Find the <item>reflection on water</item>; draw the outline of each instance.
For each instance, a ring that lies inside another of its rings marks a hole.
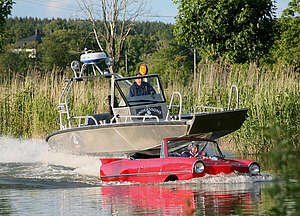
[[[74,188],[40,189],[34,189],[18,190],[14,189],[0,190],[1,196],[1,211],[3,212],[20,215],[114,215],[185,215],[195,209],[198,213],[205,215],[233,215],[241,211],[245,214],[262,214],[264,211],[261,206],[261,196],[264,183],[221,185],[199,185],[192,183],[183,185],[173,184],[166,185],[164,184],[156,185],[121,185],[94,187]]]
[[[266,194],[263,189],[271,184],[272,176],[266,174],[258,177],[233,174],[229,175],[209,176],[188,181],[148,185],[142,185],[127,183],[103,183],[98,179],[98,175],[100,163],[98,158],[68,155],[48,152],[46,142],[39,140],[29,140],[25,141],[5,138],[0,138],[0,215],[121,215],[186,215],[195,211],[200,214],[207,215],[234,215],[240,212],[252,215],[263,214],[271,204],[272,200]]]
[[[122,187],[124,186],[106,187],[100,188],[101,194],[103,198],[103,204],[108,210],[107,214],[117,213],[121,215],[126,215],[126,213],[152,214],[155,215],[183,215],[194,210],[205,215],[233,215],[237,210],[241,210],[245,213],[253,213],[258,212],[257,207],[259,203],[261,195],[261,183],[256,184],[252,184],[249,188],[245,185],[239,185],[240,189],[232,189],[232,186],[236,187],[236,185],[197,185],[193,184],[181,185],[141,185]]]

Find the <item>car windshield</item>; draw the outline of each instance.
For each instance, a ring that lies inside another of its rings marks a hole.
[[[115,82],[115,97],[117,101],[119,107],[140,105],[154,103],[158,103],[165,102],[165,98],[162,90],[158,76],[154,75],[148,76],[140,76],[144,78],[132,77],[134,78],[118,79]]]
[[[218,146],[217,142],[212,141],[208,140],[194,139],[170,139],[168,140],[167,141],[167,151],[168,157],[186,157],[185,153],[190,151],[190,147],[192,146],[196,146],[198,150],[198,155],[200,156],[204,152],[207,156],[212,157],[219,157],[219,158],[223,157],[223,155]]]

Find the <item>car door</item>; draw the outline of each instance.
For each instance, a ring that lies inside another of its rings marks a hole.
[[[139,160],[139,175],[137,176],[137,180],[142,183],[148,183],[161,182],[162,176],[161,177],[163,158],[153,158],[151,159],[145,159]]]

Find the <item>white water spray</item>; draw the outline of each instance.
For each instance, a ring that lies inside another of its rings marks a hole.
[[[43,140],[37,139],[18,139],[12,138],[0,137],[0,163],[41,163],[49,165],[54,165],[68,167],[73,168],[75,172],[82,175],[99,176],[99,171],[101,163],[99,158],[87,156],[80,156],[62,153],[49,152],[47,143]]]

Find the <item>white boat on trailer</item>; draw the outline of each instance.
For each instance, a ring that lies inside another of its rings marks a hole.
[[[204,137],[216,139],[239,129],[247,117],[247,108],[238,109],[238,90],[236,86],[232,86],[227,109],[215,107],[200,106],[196,106],[193,113],[183,113],[182,96],[179,92],[174,92],[168,106],[158,74],[127,77],[123,77],[111,71],[110,68],[113,59],[106,57],[105,53],[97,53],[87,52],[81,56],[82,67],[78,61],[72,62],[71,66],[74,72],[74,77],[66,80],[66,85],[59,99],[60,130],[51,134],[46,137],[49,146],[52,150],[77,154],[87,154],[96,155],[104,157],[128,157],[137,152],[143,152],[149,154],[156,151],[159,146],[162,139],[168,137]],[[110,78],[111,88],[109,98],[110,113],[108,113],[85,115],[87,116],[70,116],[69,97],[75,82],[80,82],[101,78]],[[152,86],[155,91],[148,95],[135,96],[129,95],[130,87],[139,77]],[[97,64],[104,60],[108,68],[108,72],[103,72]],[[231,109],[231,100],[234,89],[236,93],[236,104],[235,108]],[[92,68],[92,75],[84,74],[88,67]],[[174,107],[178,110],[175,114],[170,112]],[[176,96],[178,104],[174,103]]]

